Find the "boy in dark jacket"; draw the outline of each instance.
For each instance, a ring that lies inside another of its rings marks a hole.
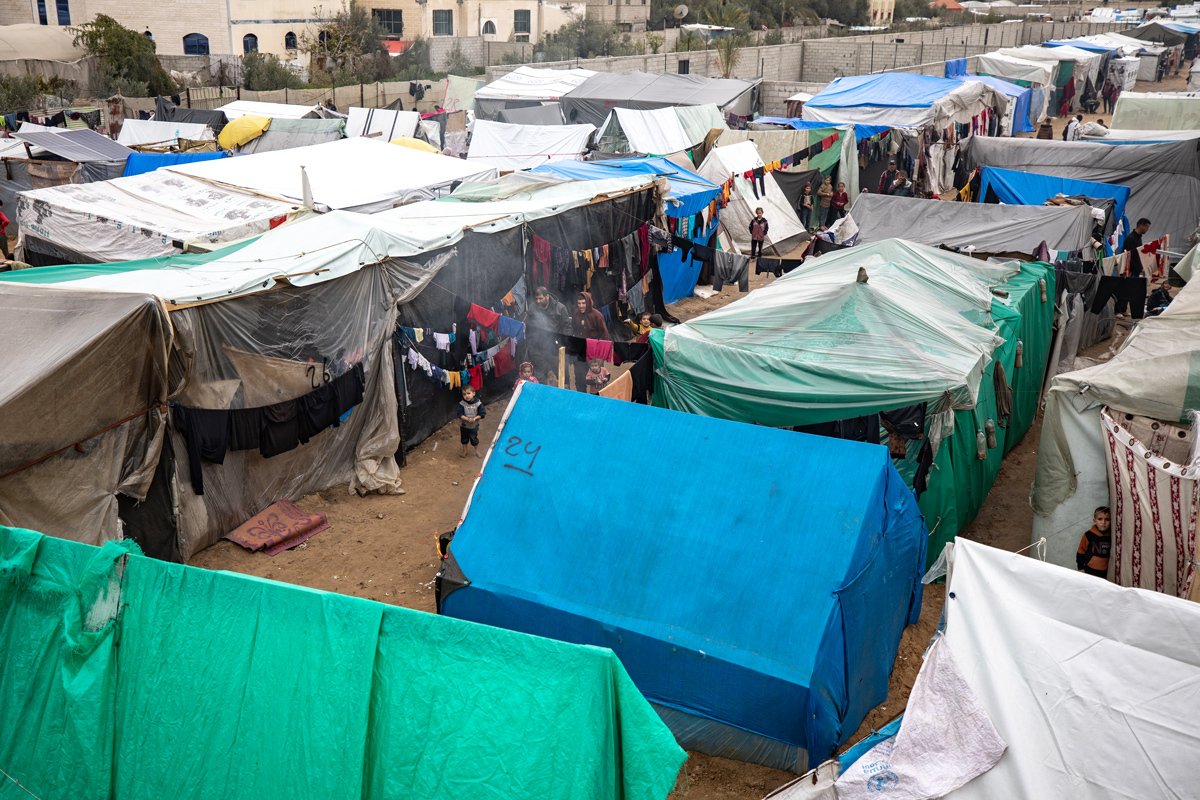
[[[764,213],[763,208],[756,208],[754,217],[749,224],[749,231],[751,238],[751,258],[757,258],[761,256],[763,244],[769,230],[769,224],[763,215]]]
[[[1108,507],[1099,507],[1094,511],[1093,525],[1081,538],[1076,557],[1077,569],[1087,574],[1103,578],[1107,577],[1111,546],[1110,511]]]
[[[466,458],[468,454],[468,446],[474,448],[476,457],[482,457],[478,450],[479,438],[479,423],[486,415],[486,409],[482,401],[477,398],[473,387],[467,385],[462,388],[462,399],[458,406],[458,414],[460,422],[460,440],[462,447],[460,458]]]

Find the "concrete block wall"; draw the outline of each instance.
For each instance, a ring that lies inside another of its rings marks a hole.
[[[787,99],[799,92],[817,93],[823,87],[824,83],[810,83],[794,81],[764,81],[760,88],[760,113],[765,116],[787,116]]]

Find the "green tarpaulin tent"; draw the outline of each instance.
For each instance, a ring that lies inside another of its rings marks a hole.
[[[923,438],[908,442],[896,465],[907,481],[914,481],[921,449],[928,439],[936,458],[919,502],[932,535],[928,550],[932,558],[974,517],[997,475],[1001,457],[1019,441],[1034,418],[1050,342],[1053,315],[1054,269],[1041,263],[990,263],[922,245],[893,239],[822,255],[741,300],[680,325],[650,335],[656,364],[656,404],[688,412],[777,427],[810,426],[921,405],[925,408]],[[1005,385],[1013,390],[1010,416],[998,416],[995,365],[1003,366]],[[978,434],[984,433],[984,458],[978,458]],[[994,428],[994,443],[988,443],[987,430]]]
[[[0,526],[0,765],[0,796],[26,796],[12,781],[41,798],[375,798],[665,798],[685,756],[610,650],[572,645],[355,598],[233,574],[186,567],[141,556],[130,542],[110,543],[101,548]]]

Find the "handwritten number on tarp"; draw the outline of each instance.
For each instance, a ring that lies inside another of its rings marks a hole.
[[[527,465],[521,466],[515,463],[503,463],[504,468],[512,469],[533,477],[533,468],[537,457],[540,452],[540,446],[516,436],[511,436],[506,440],[503,452],[509,457],[523,463],[526,456],[528,459]]]
[[[312,388],[316,389],[325,383],[329,383],[332,379],[329,370],[329,359],[325,356],[322,360],[321,371],[321,379],[317,380],[316,363],[311,363],[305,368],[306,375],[310,380]]]

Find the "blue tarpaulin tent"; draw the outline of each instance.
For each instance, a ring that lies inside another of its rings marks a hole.
[[[690,220],[720,195],[720,187],[661,156],[588,162],[563,160],[536,166],[530,172],[583,180],[594,180],[633,174],[662,176],[667,178],[670,186],[670,197],[680,203],[667,202],[667,214],[672,218]],[[657,260],[663,286],[664,302],[671,303],[692,295],[700,270],[690,258],[684,263],[682,250],[677,248],[671,252],[659,254]],[[704,245],[716,228],[718,214],[714,215],[703,229],[689,228],[688,238]]]
[[[860,142],[891,130],[888,126],[869,125],[858,123],[835,123],[804,120],[800,118],[778,117],[768,117],[764,116],[754,119],[753,123],[777,125],[799,130],[826,128],[841,124],[853,125],[856,141]]]
[[[803,105],[802,119],[828,122],[833,121],[916,128],[932,125],[940,127],[953,123],[968,123],[980,115],[985,109],[1001,102],[994,89],[984,84],[966,84],[956,79],[905,73],[878,73],[837,78]]]
[[[1035,130],[1035,121],[1030,118],[1032,90],[993,76],[967,75],[956,76],[956,80],[967,81],[978,81],[988,85],[1015,101],[1012,112],[1012,129],[1009,133],[1031,132]]]
[[[127,159],[123,176],[128,177],[154,171],[164,167],[223,158],[229,154],[224,151],[183,153],[144,153],[136,152],[130,155]]]
[[[634,681],[688,749],[799,771],[826,759],[854,732],[869,709],[884,700],[902,629],[919,617],[926,534],[916,501],[893,466],[885,447],[720,420],[524,383],[514,396],[450,548],[439,582],[439,608],[443,614],[573,642],[605,646],[614,649]],[[820,474],[837,474],[833,482],[812,479]]]
[[[1125,209],[1131,193],[1129,188],[1122,185],[1067,178],[1045,174],[983,166],[981,172],[980,199],[985,202],[991,191],[1001,203],[1029,205],[1041,205],[1049,198],[1059,194],[1070,196],[1081,195],[1093,198],[1110,198],[1114,200],[1114,218],[1124,222],[1124,231],[1128,232],[1129,224],[1125,217]]]
[[[1049,40],[1043,44],[1048,47],[1053,47],[1068,46],[1092,52],[1108,53],[1118,51],[1121,47],[1116,44],[1106,44],[1096,41],[1084,38]]]

